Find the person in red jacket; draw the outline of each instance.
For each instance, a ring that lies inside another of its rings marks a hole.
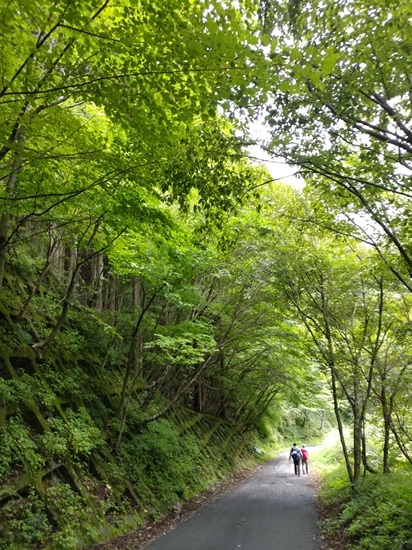
[[[308,474],[308,466],[309,454],[304,444],[303,443],[301,449],[302,460],[301,458],[302,469],[302,473],[305,474],[305,473]]]

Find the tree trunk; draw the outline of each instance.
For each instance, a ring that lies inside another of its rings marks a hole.
[[[133,306],[133,308],[136,312],[141,306],[141,282],[139,278],[135,277],[134,276],[132,283]]]
[[[82,264],[78,264],[67,289],[65,296],[63,300],[63,304],[61,312],[50,334],[46,338],[32,345],[33,349],[37,349],[41,348],[45,346],[53,340],[63,324],[67,316],[68,310],[69,310],[70,302],[76,283],[77,276],[79,271]]]
[[[372,468],[368,462],[367,455],[366,439],[365,430],[365,421],[363,421],[362,432],[362,461],[364,468],[364,476],[366,475],[366,471],[376,474],[377,473],[376,469]]]
[[[380,397],[383,418],[384,424],[384,432],[383,455],[383,472],[386,474],[390,473],[389,460],[390,434],[391,432],[390,425],[391,427],[391,416],[390,407],[387,398],[386,391],[386,387],[382,386]]]
[[[323,430],[324,421],[325,417],[325,412],[323,409],[322,411],[321,417],[321,421],[320,425],[319,430]]]
[[[354,475],[351,463],[350,462],[348,450],[346,444],[343,425],[340,414],[338,403],[338,399],[336,381],[336,376],[333,368],[331,368],[332,390],[334,408],[335,416],[337,421],[339,434],[346,467],[349,479],[351,484],[355,483],[354,482]]]
[[[51,270],[59,283],[64,283],[66,278],[65,265],[64,266],[65,252],[65,248],[59,240],[58,232],[55,227],[52,226],[50,229],[50,238],[51,242],[50,249],[51,247],[50,260]],[[69,283],[72,277],[72,273],[71,272],[67,282]]]
[[[127,415],[130,399],[133,392],[135,383],[140,374],[139,364],[142,364],[142,340],[140,334],[140,327],[145,314],[158,293],[154,292],[151,298],[145,306],[140,312],[135,327],[131,336],[131,341],[129,351],[128,361],[123,380],[119,411],[120,423],[119,433],[114,451],[118,452],[126,425]]]
[[[353,482],[355,483],[359,480],[361,476],[362,454],[362,422],[357,412],[354,410],[353,429]]]
[[[108,309],[113,311],[117,311],[117,280],[116,276],[113,276],[109,286],[108,293]]]
[[[225,394],[224,389],[220,383],[220,409],[219,413],[222,418],[225,419],[227,418],[227,411],[226,406],[227,402]],[[226,376],[226,371],[227,371],[224,352],[223,348],[220,348],[219,353],[219,360],[221,379],[224,380]]]
[[[6,208],[2,214],[0,220],[0,288],[2,287],[5,274],[5,265],[8,247],[8,235],[10,218],[10,214]],[[17,128],[15,136],[15,140],[18,144],[18,148],[14,153],[14,157],[11,163],[11,171],[6,182],[6,191],[9,197],[13,197],[18,177],[21,170],[22,162],[20,150],[21,138],[21,128]]]
[[[201,381],[198,381],[195,385],[194,389],[193,402],[193,410],[198,413],[202,413],[203,411],[203,390]]]
[[[103,255],[99,254],[93,259],[94,267],[94,274],[95,296],[95,306],[98,311],[101,311],[103,308],[103,281],[104,259]]]

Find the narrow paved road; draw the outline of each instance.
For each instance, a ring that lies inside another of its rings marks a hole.
[[[292,549],[317,550],[321,548],[316,525],[317,517],[315,493],[310,484],[310,475],[297,477],[293,473],[293,468],[289,463],[287,454],[282,454],[278,458],[263,466],[251,477],[234,488],[217,500],[201,509],[187,520],[181,523],[177,527],[146,546],[146,550],[229,550],[233,549],[252,550],[288,550]]]

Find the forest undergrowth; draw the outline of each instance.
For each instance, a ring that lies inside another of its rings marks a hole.
[[[321,537],[327,550],[407,550],[412,548],[412,497],[411,472],[402,461],[393,465],[392,472],[388,474],[366,472],[353,488],[349,483],[343,460],[340,444],[335,433],[331,435],[320,448],[313,452],[311,458],[316,469],[323,481],[319,490],[320,520]]]
[[[251,450],[257,445],[269,454],[295,440],[315,443],[333,426],[351,425],[339,448],[332,445],[314,459],[325,481],[321,494],[325,540],[352,548],[404,550],[412,546],[412,500],[410,482],[412,459],[412,353],[411,98],[412,4],[410,0],[363,2],[244,0],[224,1],[161,0],[17,0],[0,4],[0,550],[78,550],[156,521],[210,487],[262,459]],[[277,167],[284,162],[299,180],[299,188],[282,183]],[[259,121],[263,130],[253,139],[251,129]]]

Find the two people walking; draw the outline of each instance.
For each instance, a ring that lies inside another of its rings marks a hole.
[[[302,465],[302,474],[308,474],[308,464],[309,454],[304,444],[300,449],[294,442],[289,455],[289,460],[292,459],[294,464],[294,469],[295,475],[300,476],[301,470]]]

